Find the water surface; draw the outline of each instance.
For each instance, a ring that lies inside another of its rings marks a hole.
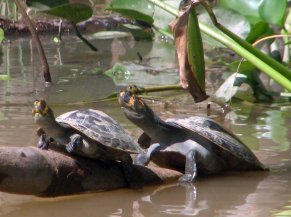
[[[281,104],[262,105],[233,101],[232,106],[232,111],[225,116],[221,115],[221,110],[213,105],[210,115],[225,126],[229,128],[245,142],[265,165],[271,168],[271,172],[232,172],[209,176],[200,177],[191,185],[181,185],[174,183],[170,185],[154,186],[146,186],[142,192],[136,192],[129,189],[125,189],[65,197],[44,199],[33,196],[25,196],[13,194],[0,193],[0,216],[20,217],[33,216],[43,217],[48,216],[109,216],[113,217],[124,216],[146,217],[163,216],[248,216],[256,217],[267,216],[291,216],[291,190],[290,186],[291,174],[290,126],[291,120],[289,103]],[[141,131],[125,119],[116,101],[100,100],[121,88],[125,85],[133,83],[146,86],[164,84],[176,84],[178,80],[174,49],[171,43],[165,41],[149,42],[135,42],[127,38],[123,39],[93,41],[100,50],[97,54],[91,51],[76,39],[71,37],[65,37],[61,44],[54,44],[51,37],[41,37],[48,57],[54,83],[49,87],[44,87],[40,63],[38,56],[29,38],[12,39],[10,44],[3,45],[2,50],[3,55],[0,73],[10,76],[12,80],[0,81],[0,146],[28,146],[36,144],[35,126],[31,114],[31,104],[35,98],[45,98],[52,106],[56,115],[74,109],[85,107],[103,110],[119,121],[136,139]],[[163,118],[174,117],[184,117],[188,115],[207,115],[205,104],[198,105],[194,104],[190,96],[184,92],[171,92],[162,94],[166,98],[160,99],[157,93],[152,95],[155,100],[149,102],[153,107]],[[117,62],[121,62],[129,68],[130,73],[114,75],[114,81],[102,73]],[[215,89],[221,81],[221,75],[216,73],[208,74],[208,89]],[[144,62],[140,62],[136,52],[143,54]]]

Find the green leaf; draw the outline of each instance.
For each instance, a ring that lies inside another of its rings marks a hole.
[[[8,75],[0,74],[0,80],[6,80],[4,81],[11,80],[11,77]]]
[[[262,18],[267,22],[271,24],[280,25],[278,26],[283,26],[285,21],[287,4],[287,0],[263,0],[259,7],[259,13]]]
[[[67,19],[75,23],[77,23],[88,19],[92,16],[93,10],[92,10],[90,2],[87,0],[80,1],[82,0],[72,2],[69,0],[30,0],[26,2],[28,6],[45,13],[55,16]]]
[[[112,68],[104,72],[104,74],[112,79],[116,85],[126,80],[130,77],[131,73],[124,65],[120,63],[116,63]]]
[[[68,4],[70,3],[69,0],[27,0],[26,2],[27,6],[37,10],[47,10],[51,8],[57,7],[64,4]]]
[[[205,70],[204,53],[201,35],[198,20],[196,13],[194,6],[189,14],[188,23],[187,34],[188,42],[187,46],[188,56],[188,60],[192,69],[193,76],[196,78],[199,85],[202,90],[205,91]]]
[[[231,71],[237,71],[237,70],[241,73],[245,72],[246,71],[252,71],[256,69],[256,67],[248,61],[235,61],[231,63],[228,67]]]
[[[92,15],[93,12],[91,7],[86,4],[74,3],[72,4],[67,4],[52,8],[48,10],[42,11],[48,14],[63,18],[67,19],[75,23],[76,23],[89,19]]]
[[[221,6],[228,9],[231,9],[245,16],[252,24],[256,24],[258,22],[263,20],[264,21],[270,24],[273,24],[283,26],[285,20],[286,14],[287,0],[232,0],[221,0],[220,3]]]
[[[4,38],[5,38],[3,29],[1,27],[0,30],[0,44],[2,42]]]
[[[91,37],[95,38],[96,39],[107,39],[120,38],[129,37],[130,35],[129,33],[118,31],[99,31],[101,32],[97,32],[90,36]]]
[[[253,43],[254,42],[260,37],[260,38],[263,37],[273,34],[273,31],[268,24],[269,23],[263,22],[265,21],[261,21],[252,26],[251,31],[246,39],[249,43]]]
[[[155,21],[153,19],[154,9],[154,5],[146,0],[112,0],[110,4],[106,7],[106,10],[109,10],[117,12],[123,15],[132,19],[143,21],[147,23],[151,24]]]
[[[258,9],[260,5],[261,0],[220,0],[219,5],[227,9],[231,9],[247,17],[252,18],[251,20],[260,19],[260,15],[259,14]]]

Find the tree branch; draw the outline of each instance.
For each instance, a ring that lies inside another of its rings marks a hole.
[[[128,187],[125,181],[120,163],[114,161],[106,162],[78,157],[74,157],[51,150],[43,150],[33,147],[0,147],[0,191],[11,193],[34,195],[45,197],[52,197],[64,195],[76,194],[94,191],[105,191],[114,189]],[[155,167],[149,167],[135,166],[140,171],[144,178],[145,185],[167,183],[175,181],[181,176],[181,173],[172,170]]]

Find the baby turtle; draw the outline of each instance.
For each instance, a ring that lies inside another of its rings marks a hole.
[[[133,166],[133,162],[130,154],[140,154],[145,152],[118,123],[118,122],[103,112],[101,111],[90,109],[84,109],[67,112],[55,118],[53,111],[46,103],[44,100],[36,100],[32,111],[35,122],[41,129],[42,134],[40,136],[37,146],[42,149],[46,149],[52,140],[59,146],[65,146],[66,151],[69,153],[75,153],[88,158],[103,160],[113,160],[122,162],[122,165],[125,178],[129,185],[133,188],[139,188],[142,184],[141,176]]]
[[[146,154],[138,154],[135,163],[141,165],[147,165],[150,160],[160,166],[179,170],[185,173],[179,180],[185,182],[192,182],[196,177],[198,173],[209,174],[227,170],[267,170],[263,165],[246,145],[232,133],[222,127],[217,123],[211,119],[202,117],[191,117],[180,119],[171,119],[164,121],[157,116],[153,111],[143,100],[127,89],[127,91],[121,91],[119,97],[119,102],[127,118],[144,131],[139,140],[144,147],[148,147],[143,141],[152,141],[152,145],[148,149]]]

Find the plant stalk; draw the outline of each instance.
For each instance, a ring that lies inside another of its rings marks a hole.
[[[34,41],[38,51],[43,67],[43,73],[45,82],[50,83],[52,82],[50,73],[49,68],[48,62],[43,48],[41,43],[34,26],[32,22],[26,12],[24,8],[18,0],[13,0],[23,17],[30,32],[33,40]]]
[[[199,26],[202,32],[213,38],[223,44],[227,47],[231,49],[241,56],[246,59],[273,79],[277,82],[283,87],[289,91],[291,91],[291,75],[290,71],[280,64],[252,46],[238,37],[237,36],[233,39],[225,35],[226,34],[228,35],[230,31],[229,30],[225,31],[225,28],[221,28],[221,25],[219,25],[220,30],[226,33],[224,34],[219,31],[217,31],[203,23],[199,21]],[[178,17],[179,13],[178,10],[174,8],[166,3],[159,0],[147,0],[152,3],[173,15]],[[233,33],[230,35],[234,35]]]

